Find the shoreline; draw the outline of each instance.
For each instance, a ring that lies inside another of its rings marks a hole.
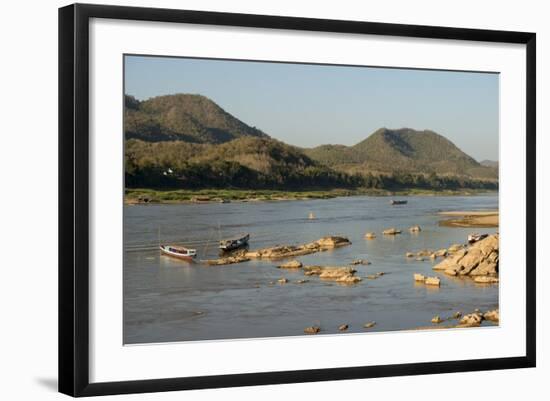
[[[438,214],[442,216],[455,217],[450,219],[440,220],[438,225],[445,227],[472,228],[494,228],[499,227],[499,210],[488,210],[486,211],[459,211],[441,212]]]
[[[124,200],[124,205],[149,204],[189,204],[243,202],[264,202],[323,199],[333,199],[339,197],[364,196],[376,196],[380,197],[403,196],[474,196],[486,194],[499,193],[495,191],[471,189],[465,190],[444,190],[406,189],[394,191],[378,189],[342,189],[297,191],[287,190],[263,190],[229,189],[163,190],[131,188],[133,189],[125,189]]]

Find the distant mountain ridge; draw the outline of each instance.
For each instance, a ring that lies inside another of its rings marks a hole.
[[[125,95],[125,115],[124,128],[126,140],[133,138],[151,142],[181,140],[194,143],[224,143],[244,136],[263,137],[268,137],[264,132],[249,126],[225,111],[213,101],[201,95],[187,94],[175,94],[155,97],[144,101],[140,101],[129,95]]]
[[[314,187],[362,186],[378,188],[415,186],[427,188],[444,188],[469,186],[475,188],[483,187],[483,182],[492,182],[491,188],[498,184],[498,170],[481,164],[463,152],[446,138],[432,131],[417,131],[407,128],[397,130],[381,128],[354,146],[324,145],[309,149],[298,148],[275,139],[258,129],[248,125],[224,110],[213,101],[201,95],[178,94],[155,97],[141,102],[132,96],[125,96],[125,109],[124,130],[126,141],[125,160],[127,184],[137,187],[167,186],[176,187],[181,185],[206,186],[271,187],[275,186]]]
[[[369,171],[377,173],[393,173],[397,172],[430,174],[435,173],[439,175],[475,177],[485,179],[497,179],[495,171],[484,166],[462,151],[445,137],[429,130],[419,131],[408,128],[396,129],[380,128],[364,140],[352,146],[336,145],[323,145],[310,149],[304,149],[305,153],[313,159],[342,171],[352,172]]]

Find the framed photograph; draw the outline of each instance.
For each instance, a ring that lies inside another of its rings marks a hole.
[[[84,396],[532,367],[535,363],[535,33],[256,15],[78,4],[59,9],[59,391],[74,396]]]

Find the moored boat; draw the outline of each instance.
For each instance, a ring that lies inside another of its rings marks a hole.
[[[188,261],[192,261],[196,257],[197,253],[195,249],[186,248],[181,246],[169,245],[160,245],[160,249],[163,254],[176,258]]]
[[[392,205],[403,205],[408,203],[408,201],[406,200],[391,200],[390,203]]]
[[[485,238],[489,235],[487,234],[485,234],[473,233],[468,235],[468,243],[472,244]]]
[[[250,237],[249,233],[244,233],[231,238],[224,239],[219,242],[219,249],[224,251],[228,251],[240,248],[246,246]]]

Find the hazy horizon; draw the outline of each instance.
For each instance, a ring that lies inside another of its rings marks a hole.
[[[463,151],[479,161],[487,160],[498,161],[498,143],[499,83],[498,74],[486,73],[403,69],[388,68],[218,60],[168,57],[125,56],[125,93],[143,101],[152,97],[181,93],[202,95],[212,100],[226,111],[250,126],[254,126],[274,138],[299,147],[310,148],[326,144],[353,145],[363,140],[380,128],[396,129],[409,128],[420,131],[430,130],[446,137]]]

